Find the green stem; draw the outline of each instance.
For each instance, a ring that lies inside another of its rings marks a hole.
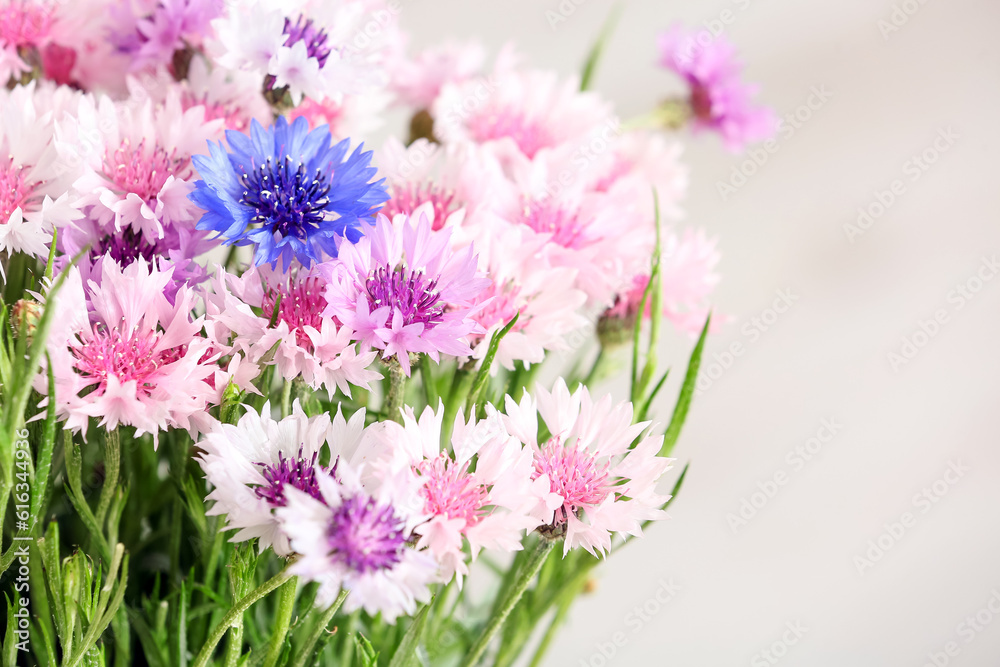
[[[297,585],[297,578],[293,577],[286,582],[281,587],[275,623],[276,627],[270,641],[267,654],[262,667],[274,667],[277,663],[282,651],[289,628],[295,605]]]
[[[120,466],[120,430],[116,428],[106,432],[105,445],[105,475],[95,518],[99,526],[103,527],[104,521],[118,482]]]
[[[582,382],[585,386],[590,387],[597,381],[601,379],[606,373],[609,359],[606,354],[603,344],[599,349],[597,355],[589,372]]]
[[[457,367],[445,404],[445,409],[442,424],[441,442],[443,447],[449,446],[456,416],[460,407],[464,403],[474,380],[473,372]]]
[[[386,399],[384,412],[389,419],[401,423],[402,417],[400,410],[403,404],[405,389],[405,382],[406,378],[401,367],[398,362],[394,361],[388,364],[389,378],[389,388]]]
[[[312,653],[315,646],[323,632],[325,632],[328,625],[345,600],[348,594],[347,589],[342,589],[338,597],[330,607],[320,618],[315,628],[306,641],[291,667],[305,667]]]
[[[292,576],[286,568],[239,600],[227,613],[212,631],[191,667],[205,667],[208,663],[215,648],[230,627],[238,623],[246,611],[255,603],[283,584]]]
[[[291,393],[293,381],[285,379],[283,385],[281,404],[281,413],[283,418],[288,416],[291,412]]]
[[[517,579],[501,605],[494,612],[483,630],[461,664],[464,667],[472,667],[477,664],[494,636],[500,629],[505,621],[541,568],[556,541],[541,537],[535,550],[525,562]]]

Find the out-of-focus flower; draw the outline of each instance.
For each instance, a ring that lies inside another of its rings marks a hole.
[[[68,189],[62,174],[65,168],[60,162],[53,141],[53,119],[74,105],[79,95],[63,87],[57,88],[48,83],[34,81],[25,86],[18,86],[11,90],[0,88],[0,196],[0,251],[10,255],[21,252],[40,257],[46,257],[53,228],[83,217],[75,207],[76,197]]]
[[[394,16],[380,0],[349,0],[342,2],[326,2],[315,0],[234,0],[227,14],[213,22],[218,42],[209,46],[217,64],[223,68],[254,72],[269,90],[287,90],[294,104],[301,102],[303,95],[316,100],[332,99],[338,103],[345,93],[356,94],[374,86],[384,85],[387,79],[383,69],[385,54],[398,39]]]
[[[224,0],[125,0],[113,8],[118,28],[112,32],[112,39],[118,51],[128,56],[131,71],[171,64],[174,53],[190,46],[200,45],[210,28],[209,22],[220,15],[224,8]]]
[[[526,392],[519,403],[508,397],[504,422],[508,431],[534,451],[534,479],[538,485],[539,499],[536,512],[543,524],[539,530],[550,536],[565,536],[564,552],[580,546],[595,554],[608,552],[613,534],[639,536],[643,521],[663,518],[667,515],[661,508],[669,498],[655,493],[656,482],[669,467],[672,460],[658,456],[663,436],[647,436],[630,446],[649,424],[645,422],[632,424],[632,407],[629,402],[613,405],[609,395],[595,402],[582,384],[572,395],[560,377],[551,393],[539,388],[533,398]],[[539,416],[550,434],[546,442],[537,441]]]
[[[91,282],[85,293],[78,269],[74,267],[58,296],[60,315],[46,340],[56,385],[56,395],[45,400],[56,400],[56,415],[66,421],[66,428],[86,434],[89,417],[98,417],[100,426],[111,430],[121,425],[133,426],[138,434],[153,433],[155,443],[158,432],[171,427],[194,431],[215,391],[208,381],[218,369],[214,362],[218,356],[202,334],[202,318],[192,319],[194,295],[186,286],[180,287],[172,305],[163,293],[171,279],[171,270],[164,271],[148,266],[142,257],[123,269],[108,255],[103,260],[101,285]],[[43,371],[36,381],[36,388],[45,392],[46,376]],[[92,312],[88,314],[87,303],[92,304]]]
[[[206,210],[198,225],[198,229],[214,231],[225,245],[255,245],[254,263],[276,265],[279,260],[286,269],[294,258],[306,266],[337,255],[339,242],[345,238],[353,244],[360,236],[360,223],[370,219],[387,197],[381,181],[371,182],[376,170],[369,166],[371,155],[360,146],[351,152],[349,139],[333,144],[327,126],[310,131],[308,122],[300,117],[290,124],[280,116],[274,124],[266,129],[254,120],[249,135],[229,130],[226,135],[231,152],[227,152],[222,145],[209,142],[210,156],[197,155],[192,158],[201,176],[189,198]]]
[[[430,519],[414,528],[421,537],[416,546],[429,548],[441,564],[443,577],[446,581],[456,574],[460,586],[468,570],[463,549],[464,540],[468,542],[473,560],[481,549],[505,551],[520,550],[524,532],[537,526],[541,521],[529,514],[535,504],[531,491],[532,453],[504,431],[498,412],[490,409],[487,419],[465,421],[461,416],[457,417],[451,440],[452,454],[441,447],[441,425],[444,411],[442,405],[436,412],[428,406],[417,419],[410,408],[405,408],[402,426],[392,422],[385,423],[378,436],[386,442],[386,447],[397,454],[397,460],[417,471],[422,484],[420,494],[424,500],[423,511]]]
[[[393,223],[380,214],[376,222],[355,245],[342,245],[339,261],[323,265],[331,282],[326,293],[329,306],[326,313],[351,328],[364,347],[380,349],[383,360],[395,358],[408,376],[410,366],[409,353],[426,353],[437,362],[441,353],[456,356],[469,356],[472,352],[467,337],[484,332],[472,316],[475,299],[489,284],[489,280],[477,271],[477,259],[471,246],[457,253],[449,248],[450,234],[449,230],[433,231],[429,220],[424,215],[415,221],[399,215]]]
[[[204,451],[199,460],[213,489],[206,499],[214,502],[207,515],[226,515],[227,529],[239,529],[231,540],[237,542],[258,538],[259,551],[272,547],[277,555],[286,556],[291,553],[288,539],[282,532],[273,511],[287,504],[286,489],[293,488],[320,499],[317,477],[336,465],[336,455],[331,456],[329,443],[335,443],[339,451],[350,451],[356,447],[364,431],[364,410],[357,411],[348,422],[339,412],[333,420],[325,413],[307,418],[296,399],[292,406],[292,414],[277,422],[270,415],[270,402],[265,403],[260,413],[249,407],[236,425],[216,423],[197,445]]]
[[[282,377],[289,381],[298,378],[314,389],[325,386],[331,397],[338,388],[349,396],[353,385],[368,389],[371,381],[379,379],[378,373],[368,369],[377,354],[369,349],[359,354],[352,329],[323,314],[327,306],[324,280],[315,266],[309,269],[297,265],[283,274],[265,267],[251,268],[238,277],[219,268],[211,283],[211,290],[205,294],[207,327],[211,338],[228,353],[239,352],[252,364],[264,363],[274,347],[273,361]]]
[[[777,129],[777,119],[771,109],[755,105],[751,100],[757,91],[756,87],[743,82],[741,78],[742,64],[737,60],[735,47],[721,36],[705,41],[698,38],[699,33],[678,25],[663,33],[659,38],[660,64],[682,76],[690,87],[689,102],[694,128],[699,129],[710,129],[718,132],[729,149],[738,153],[746,144],[770,138]]]
[[[418,110],[430,107],[446,83],[459,84],[480,73],[485,61],[485,50],[482,44],[476,41],[463,42],[448,41],[426,49],[411,58],[400,58],[391,69],[391,81],[390,86],[402,103]]]
[[[554,152],[571,153],[601,134],[602,128],[612,121],[610,106],[596,94],[579,90],[579,81],[573,76],[561,82],[555,72],[539,70],[518,70],[501,61],[489,77],[445,84],[433,106],[435,136],[445,143],[469,141],[494,147],[502,155],[512,150],[532,160],[540,155]],[[468,99],[476,99],[477,105],[467,105]]]
[[[371,615],[379,614],[391,624],[399,615],[415,613],[417,602],[426,602],[431,597],[428,585],[439,579],[437,563],[431,553],[408,546],[417,537],[413,529],[426,519],[420,495],[421,482],[408,468],[382,469],[381,474],[371,474],[368,463],[351,464],[341,458],[334,474],[317,474],[318,496],[285,486],[286,505],[275,510],[283,531],[290,539],[291,549],[300,556],[290,567],[290,572],[318,584],[316,603],[317,607],[329,607],[341,589],[350,590],[343,607],[348,613],[362,608]]]

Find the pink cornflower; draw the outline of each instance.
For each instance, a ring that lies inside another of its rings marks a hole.
[[[53,119],[76,105],[79,94],[47,82],[33,81],[25,86],[16,86],[12,91],[0,87],[0,251],[10,255],[20,252],[39,257],[47,257],[54,227],[69,224],[83,216],[75,206],[76,194],[68,191],[60,178],[62,169],[54,144]]]
[[[368,226],[363,237],[356,244],[342,243],[338,260],[322,265],[330,281],[326,294],[329,305],[325,312],[352,329],[364,349],[379,349],[383,360],[395,358],[408,376],[411,353],[426,353],[437,362],[441,353],[456,356],[469,356],[472,352],[467,337],[484,332],[472,317],[474,300],[489,284],[489,280],[477,271],[477,259],[471,246],[462,251],[451,251],[449,230],[433,231],[426,215],[416,220],[399,215],[394,222],[380,214],[374,226]]]
[[[217,369],[217,354],[202,333],[203,319],[192,319],[194,293],[181,286],[172,305],[163,294],[171,279],[171,270],[161,271],[140,259],[123,269],[108,255],[103,260],[101,285],[91,282],[85,291],[75,266],[58,296],[61,314],[47,341],[56,385],[55,398],[57,415],[66,421],[65,428],[86,434],[89,417],[100,417],[99,425],[110,430],[122,425],[134,427],[137,435],[152,433],[155,444],[158,432],[173,427],[194,431],[216,393],[209,381]],[[44,392],[47,377],[43,371],[36,381],[36,387]],[[93,306],[88,315],[87,303]]]
[[[579,82],[574,76],[560,82],[556,72],[514,69],[506,59],[501,59],[490,76],[444,85],[433,106],[434,134],[445,144],[468,141],[493,147],[502,152],[513,150],[531,160],[554,151],[572,153],[600,134],[612,121],[610,105],[594,93],[579,91]],[[468,99],[484,100],[470,110],[464,108]]]
[[[331,397],[338,388],[349,396],[353,385],[367,389],[371,381],[379,379],[379,374],[367,368],[377,356],[373,350],[359,352],[353,331],[323,312],[328,307],[325,296],[326,282],[317,267],[306,269],[296,263],[288,272],[275,271],[266,266],[249,268],[240,277],[227,273],[220,267],[211,282],[211,289],[205,295],[207,325],[210,335],[217,344],[231,353],[238,352],[253,364],[262,363],[272,348],[277,344],[271,363],[276,364],[279,374],[287,380],[298,378],[314,389],[325,387]]]
[[[447,41],[441,44],[430,47],[410,58],[402,57],[391,69],[391,87],[401,102],[416,109],[426,109],[430,107],[439,94],[442,87],[448,83],[459,84],[480,73],[485,60],[485,50],[482,44],[476,41],[464,42]]]
[[[491,406],[486,419],[465,421],[461,415],[457,417],[451,440],[451,452],[441,446],[441,427],[444,410],[442,405],[436,411],[427,406],[417,419],[410,408],[404,409],[402,426],[392,422],[384,423],[377,436],[385,441],[387,449],[396,453],[397,460],[417,473],[421,482],[420,494],[423,500],[423,513],[430,518],[416,527],[414,532],[419,535],[418,548],[426,546],[440,562],[444,580],[457,576],[459,586],[469,571],[463,550],[464,541],[468,543],[473,561],[482,549],[507,552],[521,549],[521,539],[526,531],[534,528],[541,522],[530,514],[534,504],[534,495],[531,491],[532,452],[504,431],[499,415]]]
[[[699,39],[699,33],[687,30],[678,25],[663,33],[659,38],[660,64],[682,76],[690,86],[689,103],[695,128],[710,129],[719,132],[730,151],[739,152],[745,145],[771,137],[777,128],[776,116],[769,108],[754,105],[751,100],[757,89],[741,80],[742,66],[736,58],[736,48],[722,36],[707,40]]]
[[[632,442],[643,433],[649,423],[632,424],[632,405],[626,402],[614,406],[609,395],[595,402],[582,384],[572,395],[560,377],[551,393],[538,388],[534,398],[525,392],[519,404],[508,396],[504,421],[507,431],[530,447],[534,454],[532,479],[542,485],[536,512],[544,524],[538,529],[549,536],[565,536],[564,553],[579,545],[596,555],[610,550],[612,534],[640,536],[642,522],[666,517],[662,507],[669,498],[655,493],[656,482],[669,467],[672,460],[658,456],[663,436],[646,436],[631,448]],[[550,434],[543,443],[538,440],[539,416]]]
[[[500,342],[495,359],[497,364],[512,371],[517,360],[526,364],[541,363],[547,351],[566,349],[570,333],[586,327],[589,322],[582,312],[588,295],[576,287],[578,270],[563,266],[553,266],[547,257],[545,237],[526,228],[500,219],[477,215],[474,220],[455,229],[456,242],[477,243],[481,268],[493,282],[477,299],[484,305],[473,316],[488,333],[473,338],[474,357],[481,358],[487,353],[491,332],[503,327],[517,315],[518,319]]]
[[[666,234],[661,255],[661,270],[663,315],[681,331],[696,335],[703,327],[710,310],[709,298],[719,280],[719,276],[714,270],[721,256],[716,247],[717,239],[708,239],[703,230],[686,229],[682,236],[672,233]],[[649,280],[649,272],[636,275],[628,286],[618,294],[612,306],[605,311],[603,317],[621,320],[629,329],[633,325]],[[650,318],[652,305],[648,300],[642,317]]]

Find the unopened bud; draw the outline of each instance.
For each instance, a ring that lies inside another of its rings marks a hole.
[[[39,324],[42,313],[42,306],[37,302],[30,299],[21,299],[16,302],[11,310],[10,323],[16,335],[19,337],[23,335],[30,342]]]

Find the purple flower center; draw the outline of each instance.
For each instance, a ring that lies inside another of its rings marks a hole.
[[[315,25],[312,20],[306,19],[301,13],[293,24],[287,17],[285,20],[283,33],[288,36],[283,46],[289,47],[302,40],[305,44],[308,56],[317,60],[321,69],[332,51],[327,42],[328,37],[325,31]]]
[[[132,228],[127,228],[120,232],[109,235],[100,240],[92,252],[92,257],[99,258],[106,254],[110,255],[122,268],[134,263],[140,257],[152,264],[153,258],[157,256],[157,244],[149,242],[142,233],[136,233]]]
[[[443,309],[440,303],[440,295],[436,288],[437,280],[428,280],[422,271],[412,272],[407,268],[401,266],[391,271],[385,267],[377,268],[365,283],[371,310],[386,306],[391,307],[385,325],[391,324],[393,313],[397,311],[401,314],[404,325],[419,323],[424,325],[425,329],[430,329],[443,321]]]
[[[405,546],[404,532],[404,522],[396,515],[391,506],[377,504],[375,500],[367,496],[355,495],[344,499],[340,506],[336,508],[327,532],[328,544],[331,556],[349,568],[361,574],[391,568],[401,560]]]
[[[291,236],[301,239],[308,238],[308,228],[318,228],[325,218],[330,188],[327,177],[318,168],[313,176],[306,173],[306,166],[301,163],[295,164],[289,155],[275,163],[269,156],[265,163],[242,175],[241,182],[244,187],[242,202],[255,211],[250,222],[257,222],[284,238]]]
[[[288,503],[285,494],[285,486],[289,485],[306,493],[318,500],[322,501],[317,479],[317,453],[312,454],[311,459],[305,459],[301,447],[295,459],[286,459],[282,453],[278,454],[279,461],[277,465],[257,464],[263,466],[261,473],[268,484],[255,487],[253,492],[259,497],[265,500],[274,507],[283,507]]]

